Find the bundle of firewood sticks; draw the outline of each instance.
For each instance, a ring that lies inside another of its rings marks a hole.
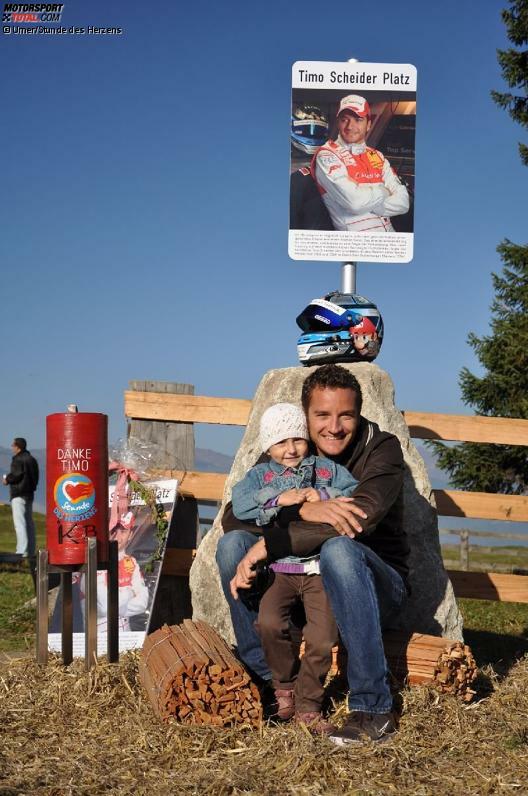
[[[471,701],[475,693],[471,686],[477,676],[478,670],[470,647],[459,641],[423,634],[388,631],[383,634],[384,649],[391,674],[397,686],[428,684],[443,693],[448,693],[456,696],[467,702]],[[346,651],[342,645],[332,649],[333,657],[330,675],[346,675]],[[301,644],[301,655],[305,652]]]
[[[202,621],[185,620],[181,625],[170,627],[166,625],[146,638],[139,663],[140,677],[155,711],[162,720],[173,716],[183,723],[199,725],[238,726],[244,724],[256,727],[262,722],[262,708],[259,692],[241,663],[214,629]],[[430,684],[443,693],[450,693],[470,702],[475,692],[470,688],[478,672],[470,648],[461,642],[422,634],[406,634],[398,632],[384,633],[385,651],[390,670],[396,681],[410,685]],[[342,651],[335,648],[332,672],[346,672]]]
[[[475,693],[471,687],[477,676],[478,670],[470,647],[462,642],[439,637],[415,633],[411,635],[397,632],[386,632],[383,637],[386,656],[392,675],[398,680],[409,685],[430,684],[442,693],[453,694],[467,702],[471,701]]]
[[[259,726],[262,720],[262,708],[259,692],[241,663],[233,654],[223,639],[206,622],[185,620],[181,625],[169,627],[165,625],[145,639],[139,665],[140,679],[147,692],[155,712],[163,719],[173,716],[183,723],[199,725],[206,724],[221,726],[243,725]]]

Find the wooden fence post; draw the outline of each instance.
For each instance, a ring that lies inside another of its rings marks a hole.
[[[129,436],[137,438],[144,442],[153,444],[156,449],[155,466],[163,469],[184,471],[193,470],[195,456],[194,423],[156,420],[142,420],[131,418],[129,425]],[[164,575],[162,570],[149,627],[151,632],[165,624],[172,625],[177,624],[192,616],[192,607],[188,576]],[[182,499],[179,495],[174,509],[167,542],[167,548],[197,549],[199,527],[198,504],[194,498]],[[129,389],[138,391],[174,393],[194,395],[194,386],[190,384],[155,381],[135,381],[129,381]]]
[[[140,420],[132,418],[129,425],[129,436],[137,438],[146,443],[152,443],[156,448],[156,466],[161,469],[190,470],[194,468],[195,451],[194,430],[193,424],[158,420]],[[173,393],[194,395],[194,386],[190,384],[143,380],[143,381],[134,380],[129,382],[130,390],[145,392]]]
[[[460,531],[460,566],[463,571],[469,571],[469,531]]]

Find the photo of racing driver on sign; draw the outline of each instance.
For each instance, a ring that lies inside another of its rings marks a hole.
[[[296,89],[292,91],[292,124],[290,138],[290,230],[335,231],[386,236],[386,232],[413,233],[416,101],[416,92],[366,92],[366,96],[323,89]],[[369,244],[365,243],[364,254],[369,254]]]
[[[111,532],[110,538],[117,541],[118,549],[118,627],[120,631],[129,631],[131,627],[131,618],[144,615],[147,609],[149,600],[149,591],[137,560],[127,550],[137,529],[136,518],[131,510],[121,517]],[[108,606],[107,581],[108,575],[107,570],[97,570],[97,631],[107,631],[107,614]],[[80,590],[79,594],[82,613],[84,618],[85,612],[85,578],[83,574],[73,580],[78,581]],[[145,616],[141,624],[145,626]]]
[[[368,146],[366,140],[372,125],[371,109],[366,99],[360,95],[352,94],[342,98],[338,107],[336,121],[338,134],[336,140],[329,139],[317,152],[312,162],[311,172],[330,216],[335,230],[358,232],[370,232],[376,234],[394,231],[390,218],[408,212],[410,205],[408,190],[393,170],[387,158],[378,150]]]

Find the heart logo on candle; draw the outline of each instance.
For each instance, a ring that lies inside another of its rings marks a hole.
[[[77,503],[81,500],[91,495],[93,491],[93,486],[90,482],[86,483],[69,480],[63,483],[62,490],[67,499],[68,499],[73,503]]]

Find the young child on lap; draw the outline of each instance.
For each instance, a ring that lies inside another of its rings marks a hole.
[[[277,697],[279,718],[286,720],[294,717],[319,733],[330,733],[334,727],[322,717],[323,686],[331,664],[331,651],[337,640],[337,628],[319,572],[319,555],[306,558],[288,557],[272,563],[270,567],[274,573],[274,580],[261,598],[258,617],[258,628],[266,658],[272,673],[272,683]],[[264,526],[272,521],[281,507],[343,496],[350,497],[357,483],[345,468],[326,458],[309,454],[308,433],[304,411],[293,404],[281,403],[269,407],[262,415],[260,426],[261,449],[270,456],[270,460],[256,465],[232,489],[233,512],[238,519]],[[303,633],[306,651],[299,662],[290,632],[291,609],[299,602],[303,603],[306,619]]]

